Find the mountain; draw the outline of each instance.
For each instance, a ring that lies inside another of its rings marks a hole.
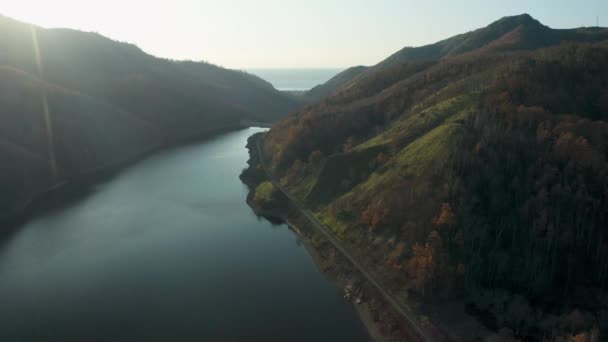
[[[343,86],[354,79],[367,70],[367,67],[363,66],[355,66],[347,69],[339,73],[333,77],[323,84],[318,85],[306,92],[305,97],[312,102],[316,102],[330,95]]]
[[[472,316],[502,338],[533,340],[599,339],[608,338],[608,75],[608,28],[552,30],[525,15],[505,18],[484,28],[422,48],[407,48],[365,71],[330,97],[278,122],[262,138],[262,151],[274,175],[290,193],[304,203],[325,226],[381,278],[396,298],[400,298],[451,340],[475,340],[454,322]]]
[[[160,147],[206,136],[218,131],[243,127],[245,122],[269,123],[285,115],[299,105],[258,77],[239,71],[225,69],[206,63],[160,59],[145,53],[134,45],[113,41],[98,34],[65,29],[45,29],[0,16],[0,86],[3,90],[0,99],[0,157],[3,171],[0,175],[0,216],[20,208],[26,201],[47,188],[91,171],[126,161]],[[48,107],[48,119],[44,114]],[[53,167],[53,154],[56,161]]]
[[[527,14],[515,16],[504,17],[486,27],[452,37],[433,44],[417,47],[406,47],[395,53],[379,63],[365,70],[355,69],[360,72],[344,72],[337,82],[331,80],[310,91],[310,96],[317,99],[321,99],[336,92],[341,88],[356,80],[373,74],[399,64],[417,61],[433,61],[468,53],[503,52],[537,49],[558,44],[566,41],[589,42],[597,42],[608,38],[608,32],[597,28],[559,29],[549,28]]]

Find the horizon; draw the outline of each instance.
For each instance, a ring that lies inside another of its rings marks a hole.
[[[389,55],[407,46],[415,47],[429,44],[485,26],[503,17],[527,13],[545,25],[555,28],[594,27],[598,16],[602,25],[602,13],[608,12],[608,4],[597,0],[588,1],[585,6],[564,1],[543,1],[532,5],[520,0],[501,6],[495,6],[479,0],[472,0],[465,3],[453,4],[443,1],[433,4],[398,3],[386,0],[372,4],[366,1],[336,1],[329,4],[316,0],[304,7],[294,1],[267,0],[262,4],[251,4],[243,0],[237,0],[228,4],[208,1],[177,0],[171,3],[161,3],[153,7],[142,1],[120,2],[112,0],[104,3],[98,2],[86,4],[73,0],[60,0],[46,5],[33,0],[25,0],[4,5],[2,15],[46,28],[65,28],[98,33],[114,40],[135,44],[149,54],[167,59],[204,61],[227,68],[240,70],[263,69],[344,69],[358,65],[374,65]],[[342,15],[345,7],[349,8],[349,16]],[[137,16],[137,25],[133,25],[133,16]],[[416,8],[416,13],[409,12],[409,8]],[[146,15],[141,15],[143,8]]]

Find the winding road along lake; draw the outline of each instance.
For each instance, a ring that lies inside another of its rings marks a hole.
[[[304,247],[299,245],[295,236],[285,225],[275,226],[257,217],[245,202],[247,190],[238,177],[248,158],[245,146],[247,137],[260,130],[253,128],[222,135],[202,143],[165,151],[133,165],[109,181],[97,187],[93,193],[65,208],[33,218],[7,239],[0,241],[0,341],[368,341],[369,337],[351,305],[342,299],[340,290],[320,274]]]

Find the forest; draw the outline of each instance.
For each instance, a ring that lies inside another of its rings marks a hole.
[[[608,46],[601,42],[561,41],[550,47],[537,46],[507,50],[486,48],[499,44],[493,41],[473,50],[445,58],[401,62],[372,72],[341,88],[322,101],[278,122],[263,139],[264,152],[283,185],[315,211],[318,218],[373,266],[393,288],[431,305],[458,298],[466,303],[466,311],[480,319],[487,327],[506,336],[536,340],[556,340],[577,336],[608,336]]]

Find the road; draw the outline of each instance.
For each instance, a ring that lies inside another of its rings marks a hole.
[[[346,257],[359,271],[382,295],[389,304],[408,322],[418,335],[422,341],[429,342],[433,340],[422,330],[411,312],[397,301],[394,296],[377,281],[351,254],[344,246],[323,224],[318,221],[311,211],[306,208],[299,200],[291,195],[272,174],[266,163],[259,141],[259,136],[255,141],[259,161],[263,168],[268,178],[273,184],[278,189],[286,196],[304,217],[306,217],[313,227],[326,237],[328,241]]]

